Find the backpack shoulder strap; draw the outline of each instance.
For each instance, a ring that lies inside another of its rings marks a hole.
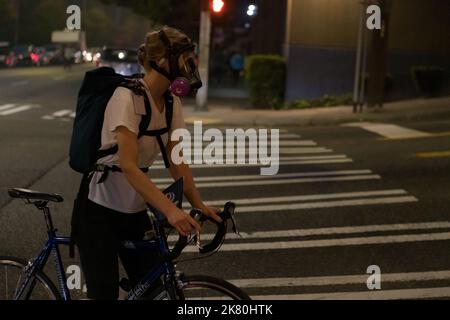
[[[172,124],[173,117],[173,113],[174,99],[170,91],[167,91],[165,95],[166,103],[166,119],[167,127],[168,131],[170,131]]]
[[[147,95],[144,90],[143,95],[146,112],[146,114],[142,116],[141,121],[139,127],[139,134],[138,138],[140,138],[145,135],[151,122],[152,114],[151,106],[150,101]]]

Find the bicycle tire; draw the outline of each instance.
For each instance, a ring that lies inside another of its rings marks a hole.
[[[49,294],[50,300],[63,300],[58,290],[54,284],[50,279],[44,272],[38,271],[35,275],[36,280],[38,281]],[[20,258],[14,257],[0,257],[0,271],[2,268],[2,266],[11,266],[23,270],[28,264],[28,262]],[[1,295],[0,298],[1,301]]]
[[[180,279],[182,283],[182,289],[178,289],[178,298],[181,300],[186,300],[186,295],[184,291],[191,289],[206,289],[210,290],[215,291],[223,295],[227,296],[233,300],[251,300],[250,296],[249,296],[242,290],[229,282],[222,279],[207,276],[197,275],[192,276],[184,276]],[[215,301],[214,296],[208,298]]]

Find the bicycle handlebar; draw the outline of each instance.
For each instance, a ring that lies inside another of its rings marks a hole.
[[[236,223],[234,219],[234,213],[236,206],[233,202],[227,202],[224,207],[224,210],[218,214],[222,221],[223,222],[219,223],[213,219],[204,215],[200,210],[196,209],[191,210],[190,215],[197,221],[201,223],[207,221],[209,221],[216,225],[217,229],[215,236],[211,242],[199,248],[199,252],[202,254],[207,254],[213,252],[218,249],[223,242],[227,232],[227,224],[228,220],[232,220],[233,226],[233,231],[237,233]],[[174,260],[178,258],[181,254],[184,249],[188,244],[190,242],[189,237],[179,235],[179,238],[173,249],[171,251],[169,255],[169,260]],[[194,240],[196,237],[194,235]]]

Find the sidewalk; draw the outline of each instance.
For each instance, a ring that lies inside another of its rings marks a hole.
[[[299,110],[269,110],[247,109],[236,104],[232,105],[228,104],[210,104],[208,112],[197,112],[192,104],[187,104],[184,108],[185,117],[188,124],[192,124],[195,121],[202,121],[206,124],[226,125],[231,126],[265,126],[269,127],[292,126],[329,125],[351,122],[366,121],[378,122],[385,121],[401,121],[450,117],[450,97],[426,99],[419,99],[388,103],[384,105],[383,110],[369,110],[365,108],[363,113],[353,114],[353,108],[349,106],[320,108]]]

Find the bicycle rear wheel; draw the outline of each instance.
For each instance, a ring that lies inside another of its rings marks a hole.
[[[251,300],[251,298],[242,290],[230,283],[222,279],[205,276],[185,276],[181,279],[182,285],[182,289],[178,289],[178,296],[180,300]]]
[[[0,257],[0,300],[13,300],[18,286],[22,281],[24,275],[23,270],[26,267],[28,263],[21,259],[13,257]],[[61,300],[61,296],[52,281],[42,272],[37,272],[31,281],[28,293],[23,299],[28,300]]]

